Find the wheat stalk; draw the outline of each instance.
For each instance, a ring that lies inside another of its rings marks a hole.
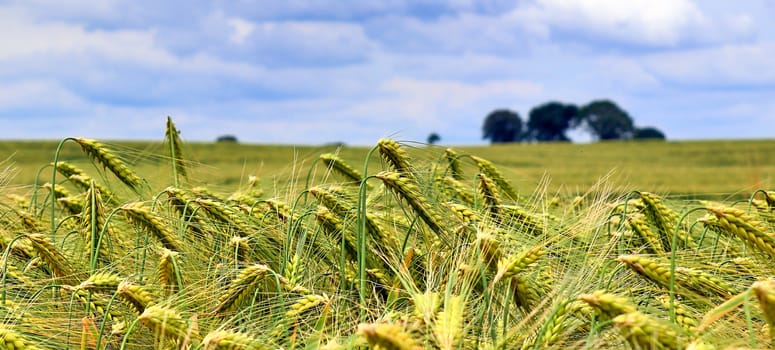
[[[409,156],[405,152],[398,143],[390,139],[384,138],[377,141],[377,147],[381,156],[391,167],[395,171],[406,177],[414,180],[415,178]]]
[[[448,176],[442,179],[443,183],[461,200],[462,200],[465,205],[473,206],[475,202],[474,194],[469,187],[465,185],[460,181]]]
[[[161,287],[168,294],[173,294],[179,292],[179,286],[182,285],[182,275],[177,263],[179,253],[165,248],[161,251],[161,256],[159,260],[158,271],[158,276]]]
[[[345,227],[343,222],[338,215],[335,214],[324,207],[318,207],[318,209],[315,213],[315,218],[326,234],[335,242],[341,242],[344,237],[344,249],[349,259],[352,260],[356,259],[357,255],[357,250],[356,246],[357,238],[351,227]]]
[[[82,230],[85,234],[85,245],[88,249],[90,262],[94,257],[91,255],[97,253],[97,260],[103,264],[108,264],[113,260],[109,248],[109,241],[112,237],[116,237],[115,233],[106,222],[105,207],[99,189],[93,185],[86,193],[86,200],[80,213],[80,219]],[[103,234],[102,238],[99,234]]]
[[[71,289],[80,302],[88,307],[90,314],[96,316],[101,316],[110,321],[117,322],[123,318],[123,314],[115,308],[108,309],[108,304],[110,303],[110,299],[103,295],[91,294],[86,290],[78,288]],[[68,285],[65,289],[66,290],[70,289]]]
[[[753,247],[766,254],[775,257],[775,238],[763,224],[741,210],[736,208],[724,206],[712,203],[706,203],[705,208],[718,219],[717,225],[725,231],[743,240],[749,246]]]
[[[318,187],[310,188],[310,193],[324,206],[337,215],[333,218],[328,211],[319,211],[316,215],[321,223],[329,220],[332,225],[334,221],[343,222],[356,216],[356,206],[352,199],[338,187]],[[398,243],[395,237],[390,234],[379,225],[377,216],[372,213],[366,212],[366,229],[379,246],[389,248],[394,248],[398,247]],[[355,239],[354,233],[348,226],[347,240]],[[336,223],[334,226],[328,225],[328,232],[335,232]]]
[[[673,306],[675,313],[675,322],[688,334],[692,334],[696,331],[698,324],[698,316],[690,310],[688,306],[678,301],[673,300]],[[656,298],[659,302],[666,310],[670,311],[670,303],[669,296],[665,295],[662,295]]]
[[[82,198],[74,196],[68,196],[70,197],[65,197],[57,199],[57,203],[61,205],[65,213],[69,215],[77,215],[83,212],[84,203],[85,204]]]
[[[543,221],[527,210],[517,205],[498,205],[495,210],[499,215],[499,220],[504,224],[508,224],[510,227],[517,228],[521,231],[536,236],[540,236],[546,232]]]
[[[289,262],[285,265],[284,277],[286,278],[288,285],[292,286],[292,288],[298,285],[302,277],[305,272],[305,265],[301,262],[299,254],[293,254]]]
[[[775,342],[775,280],[769,279],[768,280],[758,281],[753,283],[752,287],[758,300],[765,319],[768,325],[771,341]]]
[[[475,246],[479,252],[479,259],[492,271],[498,272],[498,264],[503,258],[503,253],[500,245],[500,241],[494,236],[488,233],[480,232],[477,236],[475,243]]]
[[[440,349],[445,350],[449,350],[458,348],[463,334],[466,301],[463,296],[457,295],[451,295],[445,301],[443,310],[437,314],[433,328],[433,332],[437,343]]]
[[[136,225],[141,229],[154,235],[162,244],[166,248],[170,250],[177,251],[181,251],[181,244],[175,236],[175,233],[169,225],[163,222],[161,217],[153,213],[140,202],[124,204],[120,209],[127,219],[127,220]]]
[[[535,247],[523,250],[523,251],[506,259],[501,259],[498,263],[497,273],[492,283],[494,283],[502,279],[508,279],[517,275],[529,266],[546,254],[546,252],[543,246],[535,246]]]
[[[14,210],[16,214],[19,218],[21,224],[25,231],[32,234],[42,233],[44,230],[43,225],[37,218],[33,216],[29,213],[25,211]]]
[[[382,182],[408,204],[426,224],[430,229],[440,236],[440,238],[446,242],[446,230],[442,222],[442,217],[431,207],[429,202],[422,194],[419,189],[410,178],[403,175],[397,172],[382,172],[376,175]]]
[[[374,349],[395,350],[420,350],[421,348],[412,337],[397,325],[389,324],[361,324],[358,328],[358,334],[365,338]]]
[[[203,339],[202,343],[204,347],[204,350],[260,350],[269,349],[252,336],[248,334],[240,332],[225,330],[214,330],[206,335]]]
[[[66,179],[74,175],[85,176],[86,174],[84,171],[76,166],[65,161],[58,161],[56,164],[56,171],[63,175]],[[52,167],[55,163],[51,163]]]
[[[481,220],[477,214],[469,207],[465,205],[456,203],[445,203],[445,205],[452,210],[456,217],[462,221],[465,225],[474,224]]]
[[[142,185],[142,180],[127,166],[119,158],[115,153],[106,146],[96,140],[81,138],[72,138],[89,157],[110,171],[122,182],[137,192]]]
[[[108,293],[115,291],[124,279],[116,274],[108,272],[97,272],[74,288],[86,291],[94,291]]]
[[[565,336],[573,332],[583,325],[583,322],[573,316],[580,313],[584,313],[585,309],[589,308],[588,304],[578,300],[572,299],[568,300],[564,300],[557,305],[556,309],[545,321],[543,327],[545,330],[541,337],[535,340],[544,346],[542,348],[548,348],[558,342]],[[591,309],[587,311],[593,312]]]
[[[29,234],[25,236],[32,246],[32,247],[38,255],[50,268],[54,276],[61,279],[65,284],[74,285],[78,284],[74,268],[60,251],[51,241],[46,235],[40,234]]]
[[[223,313],[236,310],[248,295],[256,288],[258,283],[263,279],[270,270],[268,266],[261,264],[253,264],[242,269],[236,278],[230,283],[227,291],[219,297],[217,305],[213,312],[216,313]]]
[[[603,290],[599,290],[589,294],[583,294],[578,297],[578,299],[586,303],[595,310],[596,313],[604,318],[609,320],[620,315],[630,313],[637,311],[636,307],[628,298],[607,292]]]
[[[8,325],[2,324],[4,325],[0,325],[0,346],[5,349],[14,350],[12,349],[21,350],[38,350],[42,349],[32,344],[20,334],[15,331]]]
[[[460,181],[464,180],[464,175],[462,169],[461,164],[459,160],[460,156],[457,152],[450,148],[447,148],[444,155],[448,163],[448,170],[449,168],[451,178],[455,180]]]
[[[614,324],[618,327],[625,338],[634,348],[653,349],[668,349],[675,350],[684,349],[685,340],[681,336],[680,332],[669,323],[659,320],[637,311],[633,311],[619,315],[613,318]]]
[[[179,343],[183,343],[187,340],[200,338],[195,328],[186,323],[178,313],[178,312],[171,308],[157,305],[147,307],[139,317],[139,320],[156,335],[170,338]]]
[[[117,295],[139,314],[143,313],[146,308],[155,304],[157,300],[151,291],[144,287],[127,281],[122,281],[117,288]]]
[[[630,228],[637,234],[646,241],[649,249],[658,255],[663,255],[666,251],[663,246],[663,242],[659,235],[653,232],[645,220],[645,216],[642,214],[634,214],[628,216],[626,221]]]
[[[348,164],[343,160],[336,155],[331,153],[326,153],[319,156],[320,159],[326,164],[328,168],[332,169],[347,179],[349,184],[360,184],[363,176],[360,172]]]
[[[502,199],[496,186],[494,181],[485,174],[478,174],[477,176],[479,180],[478,185],[478,191],[484,202],[485,207],[489,213],[491,218],[497,222],[501,222],[501,217],[498,211],[499,206],[503,203]]]
[[[658,232],[662,238],[662,244],[665,248],[671,246],[671,239],[674,234],[688,247],[694,247],[694,243],[689,235],[683,230],[675,231],[678,224],[679,216],[672,210],[665,205],[660,197],[652,193],[646,192],[640,192],[640,198],[644,206],[644,211],[646,216],[656,227]]]
[[[330,304],[331,300],[328,296],[324,294],[320,295],[316,294],[309,294],[300,298],[300,299],[290,306],[290,310],[285,313],[285,317],[294,318],[299,316],[305,312],[321,305]]]
[[[247,236],[253,231],[250,226],[239,214],[235,209],[224,203],[218,200],[206,198],[198,198],[192,201],[205,210],[206,213],[212,218],[235,229],[240,236]]]
[[[173,171],[176,184],[177,182],[178,175],[185,177],[187,177],[187,173],[185,165],[182,147],[182,142],[180,138],[180,133],[170,117],[168,115],[167,120],[165,134],[165,138],[168,143],[173,164]]]
[[[469,156],[476,164],[482,174],[493,180],[496,185],[509,197],[514,200],[525,201],[525,199],[521,197],[509,182],[505,178],[499,170],[489,161],[476,156]]]
[[[259,177],[252,175],[248,175],[248,182],[246,188],[243,190],[238,191],[229,196],[228,201],[231,202],[235,202],[239,204],[254,204],[260,200],[263,194],[263,190],[259,187]]]

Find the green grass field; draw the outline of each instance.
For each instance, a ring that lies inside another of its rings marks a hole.
[[[572,144],[560,143],[502,145],[475,147],[451,147],[461,153],[475,154],[497,163],[507,177],[523,192],[533,192],[548,178],[547,191],[565,196],[582,194],[603,178],[607,177],[606,184],[620,191],[646,189],[663,195],[714,198],[746,197],[757,189],[774,187],[772,175],[775,171],[775,140],[751,140],[745,141],[624,142],[586,144]],[[186,156],[193,166],[193,178],[198,182],[230,190],[236,185],[245,182],[248,175],[259,175],[267,190],[275,187],[273,183],[285,183],[305,177],[320,153],[337,152],[336,147],[187,143]],[[16,169],[16,175],[10,180],[13,185],[31,185],[40,167],[52,161],[57,142],[37,141],[0,141],[0,160],[9,159]],[[167,183],[171,172],[167,160],[158,154],[166,154],[161,142],[106,142],[119,150],[124,159],[150,182]],[[341,157],[360,170],[369,147],[344,147],[338,152]],[[90,164],[75,144],[67,143],[59,159],[85,166]],[[415,157],[433,158],[442,154],[444,146],[429,147],[418,144],[408,150]],[[43,183],[50,174],[49,170],[43,173]],[[317,173],[321,174],[322,166],[317,166]],[[377,169],[379,163],[374,163],[372,168]]]

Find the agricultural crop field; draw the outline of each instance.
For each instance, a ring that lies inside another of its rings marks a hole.
[[[381,138],[372,148],[296,147],[182,143],[170,119],[164,142],[102,142],[81,137],[55,142],[5,142],[0,153],[11,157],[0,165],[0,178],[5,193],[0,202],[0,248],[2,252],[0,348],[19,349],[691,349],[770,348],[775,338],[775,194],[772,183],[774,144],[766,141],[721,142],[516,145],[485,147],[433,147]]]
[[[775,140],[747,140],[741,141],[626,142],[584,144],[554,143],[451,147],[463,153],[475,154],[496,163],[507,178],[521,191],[530,193],[542,186],[552,194],[567,196],[582,195],[602,180],[610,187],[619,191],[645,189],[673,197],[728,199],[747,199],[756,189],[775,187]],[[186,143],[186,164],[191,170],[190,179],[199,184],[204,184],[227,193],[246,181],[249,175],[262,177],[262,186],[267,192],[286,185],[290,179],[306,175],[320,154],[334,153],[355,167],[362,168],[370,147],[301,146],[195,143]],[[13,186],[28,186],[33,184],[39,169],[52,161],[59,141],[0,141],[0,161],[9,158],[16,171],[7,181]],[[160,140],[144,142],[106,142],[155,188],[168,184],[171,175],[167,165],[169,154]],[[409,156],[435,162],[447,146],[430,146],[409,142],[401,142]],[[94,167],[76,145],[64,144],[59,158],[83,167]],[[381,170],[375,153],[371,158],[371,171]]]

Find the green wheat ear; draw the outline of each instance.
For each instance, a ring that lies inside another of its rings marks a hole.
[[[341,175],[348,180],[348,183],[355,184],[360,184],[361,180],[363,176],[360,172],[348,164],[346,162],[336,155],[331,153],[326,153],[319,156],[319,157],[328,167]]]
[[[175,186],[178,186],[178,176],[182,176],[187,178],[187,171],[185,166],[183,149],[182,148],[182,142],[180,138],[180,133],[170,117],[168,115],[167,120],[165,134],[165,140],[167,140],[173,165],[173,175],[174,173]]]
[[[390,166],[393,170],[409,178],[414,179],[415,175],[413,169],[410,158],[404,149],[394,140],[383,138],[378,141],[377,146],[380,155]]]
[[[122,182],[137,192],[142,185],[142,181],[113,151],[103,144],[95,140],[82,138],[74,138],[73,140],[78,143],[84,153],[86,153],[90,158],[109,170]]]

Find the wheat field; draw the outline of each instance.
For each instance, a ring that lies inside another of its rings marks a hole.
[[[0,348],[15,349],[702,349],[770,348],[775,336],[775,229],[775,194],[772,190],[770,142],[747,142],[750,153],[726,157],[724,147],[742,148],[733,142],[672,144],[517,145],[486,148],[436,147],[381,138],[373,147],[276,148],[274,153],[239,153],[240,145],[202,145],[183,143],[172,120],[168,121],[163,143],[108,143],[77,136],[51,145],[49,153],[21,148],[0,166],[0,184],[5,191],[0,206],[0,247],[2,255]],[[655,165],[660,148],[669,149],[687,170],[680,177]],[[605,147],[616,147],[617,174],[602,166]],[[534,162],[550,159],[576,171],[567,173]]]

